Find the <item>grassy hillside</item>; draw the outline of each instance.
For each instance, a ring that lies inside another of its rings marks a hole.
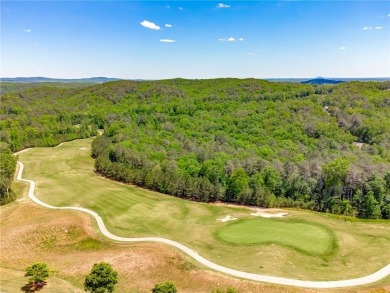
[[[9,293],[18,293],[22,291],[21,289],[27,284],[27,279],[28,278],[24,277],[25,272],[21,271],[10,270],[6,269],[0,268],[1,281],[1,285],[0,289],[4,292]],[[43,287],[44,292],[51,293],[80,293],[84,291],[71,285],[69,282],[53,277],[47,278],[47,285]]]

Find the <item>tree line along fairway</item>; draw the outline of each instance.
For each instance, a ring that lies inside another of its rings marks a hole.
[[[245,271],[294,278],[322,280],[351,278],[369,274],[387,264],[390,258],[389,245],[390,225],[385,221],[340,221],[334,216],[304,211],[288,210],[287,224],[293,219],[326,227],[317,231],[320,240],[326,234],[320,234],[328,229],[334,234],[338,247],[335,253],[324,257],[314,253],[307,253],[278,243],[282,238],[292,246],[299,246],[299,242],[290,237],[292,233],[283,233],[283,220],[278,221],[280,230],[279,239],[272,238],[266,243],[259,242],[249,245],[233,245],[215,237],[217,232],[241,224],[251,226],[251,222],[260,221],[250,215],[250,209],[239,207],[223,206],[187,201],[102,178],[94,173],[93,160],[90,156],[91,138],[69,142],[54,148],[35,148],[20,154],[18,159],[25,164],[25,178],[37,181],[36,195],[43,201],[55,206],[80,206],[94,210],[103,218],[110,232],[125,237],[159,236],[177,241],[190,247],[206,258],[221,265]],[[241,222],[222,223],[216,220],[231,214]],[[324,247],[319,247],[310,251],[323,252]]]

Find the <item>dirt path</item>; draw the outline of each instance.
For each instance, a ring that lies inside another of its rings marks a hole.
[[[376,282],[390,275],[390,264],[370,275],[364,277],[346,280],[332,281],[307,281],[270,276],[244,272],[225,267],[214,263],[202,257],[195,251],[177,242],[168,239],[156,237],[130,238],[116,236],[108,231],[101,217],[95,212],[85,208],[77,207],[57,207],[46,204],[37,198],[34,193],[36,184],[34,180],[22,179],[24,167],[23,163],[18,162],[19,168],[17,176],[17,180],[29,183],[28,197],[37,204],[50,209],[65,210],[76,210],[84,212],[94,217],[97,222],[99,228],[103,235],[113,240],[121,242],[158,242],[173,246],[187,254],[200,263],[211,269],[221,272],[228,275],[249,280],[305,288],[335,288],[359,286]]]

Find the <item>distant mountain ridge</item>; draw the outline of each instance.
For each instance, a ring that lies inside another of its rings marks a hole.
[[[49,82],[53,82],[72,83],[101,83],[120,80],[119,78],[96,77],[87,78],[73,79],[71,79],[51,78],[43,77],[16,77],[14,78],[0,78],[0,82],[7,82],[24,83],[28,83]]]
[[[312,78],[266,78],[265,80],[276,82],[292,82],[297,83],[318,84],[334,84],[335,80],[338,83],[343,82],[358,81],[365,82],[370,81],[381,82],[386,81],[390,81],[390,77],[371,77],[351,78],[337,77],[327,78],[319,76],[318,77]]]
[[[328,79],[320,77],[318,78],[312,79],[300,82],[303,84],[338,84],[343,82],[345,81],[340,80]]]

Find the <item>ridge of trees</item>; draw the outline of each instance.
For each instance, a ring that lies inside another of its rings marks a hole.
[[[94,136],[98,128],[104,128],[104,134],[93,141],[92,150],[96,171],[107,177],[183,198],[199,201],[222,201],[269,207],[297,207],[367,218],[390,218],[390,111],[390,82],[347,82],[336,85],[313,85],[289,83],[276,83],[252,79],[226,79],[194,80],[174,79],[158,81],[118,81],[82,88],[58,88],[47,86],[35,87],[2,95],[0,130],[0,140],[13,151],[32,146],[51,146],[66,140]]]

